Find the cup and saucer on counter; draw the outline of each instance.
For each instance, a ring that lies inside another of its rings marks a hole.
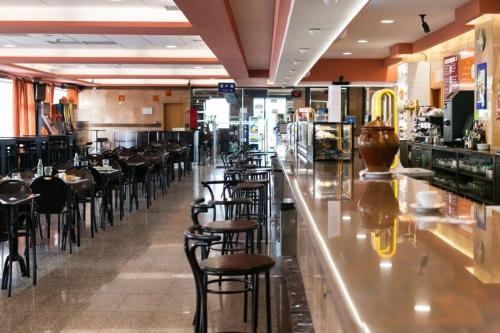
[[[430,212],[439,210],[445,206],[445,202],[442,201],[438,192],[434,191],[420,191],[416,193],[416,197],[417,201],[409,205],[416,211],[419,212]]]

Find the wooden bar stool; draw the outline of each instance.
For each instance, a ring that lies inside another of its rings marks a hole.
[[[229,255],[208,257],[209,249],[213,242],[220,241],[220,236],[201,234],[199,228],[192,226],[185,231],[184,236],[184,249],[195,279],[196,290],[197,298],[195,320],[195,332],[200,333],[204,333],[208,332],[208,322],[207,299],[208,293],[219,294],[230,294],[245,293],[245,297],[248,292],[252,292],[252,332],[257,333],[258,323],[259,274],[265,273],[266,319],[266,332],[270,333],[272,330],[271,326],[270,269],[275,265],[275,261],[270,257],[265,255],[249,254],[235,254]],[[211,283],[219,282],[221,276],[223,282],[233,281],[240,282],[244,285],[241,290],[214,290],[208,288]],[[244,314],[246,319],[247,307],[244,301]],[[251,276],[251,280],[237,277]],[[201,252],[201,260],[198,260],[198,252]],[[209,280],[210,276],[218,278]]]

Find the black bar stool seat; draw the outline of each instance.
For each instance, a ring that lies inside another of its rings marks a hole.
[[[211,275],[235,276],[256,274],[268,271],[275,265],[275,261],[270,257],[265,255],[251,254],[233,254],[231,255],[227,255],[210,257],[199,262],[200,269],[206,274]]]

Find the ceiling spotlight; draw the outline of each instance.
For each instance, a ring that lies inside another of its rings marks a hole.
[[[362,40],[358,40],[357,43],[363,44],[368,43],[368,40],[360,39]]]
[[[395,21],[391,19],[384,19],[380,21],[382,24],[393,24]]]
[[[164,47],[169,48],[173,48],[171,49],[176,48],[178,47],[175,45],[167,45]]]
[[[302,61],[298,60],[294,60],[293,63],[294,65],[298,65],[302,63]]]
[[[308,28],[308,32],[311,36],[315,36],[319,34],[321,30],[320,28],[310,28],[309,30]]]
[[[352,55],[352,52],[344,52],[341,54],[348,56],[348,55]]]
[[[2,47],[13,48],[17,46],[13,44],[5,44],[1,46],[4,46]]]
[[[426,21],[425,20],[426,14],[419,14],[419,17],[420,15],[423,30],[425,33],[429,33],[430,32],[430,28]]]
[[[308,53],[309,49],[310,48],[299,48],[299,53],[304,54]]]

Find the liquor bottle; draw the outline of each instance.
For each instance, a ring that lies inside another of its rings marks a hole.
[[[80,159],[78,153],[75,153],[74,160],[74,166],[80,166]]]
[[[44,171],[42,159],[40,159],[38,160],[37,169],[37,173],[38,177],[40,177],[44,175]]]

